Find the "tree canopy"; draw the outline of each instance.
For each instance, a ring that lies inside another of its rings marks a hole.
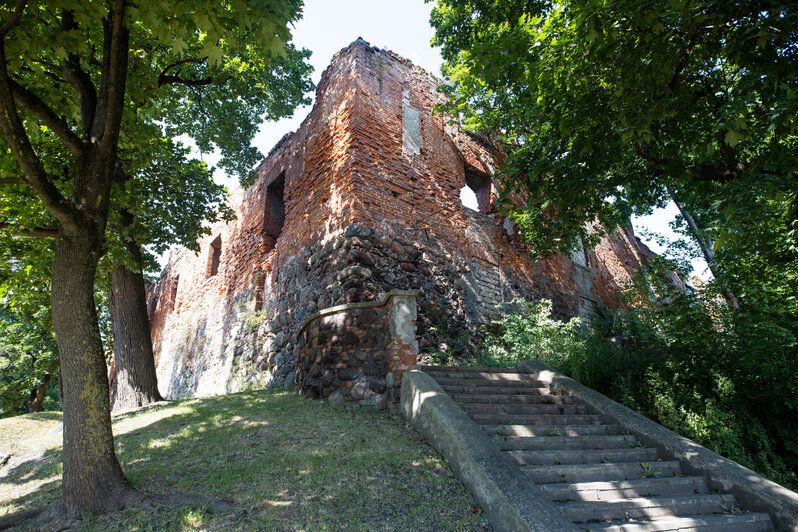
[[[503,171],[510,190],[523,190],[529,196],[528,207],[514,216],[539,254],[568,249],[587,223],[597,218],[612,228],[635,212],[643,213],[675,196],[689,204],[716,241],[743,236],[748,225],[764,218],[784,229],[770,247],[795,256],[798,181],[795,175],[798,157],[798,15],[792,2],[716,2],[685,0],[645,4],[628,0],[591,1],[439,0],[432,16],[436,44],[443,45],[444,71],[451,83],[443,87],[453,98],[447,109],[455,115],[462,113],[465,126],[494,134],[511,152]]]

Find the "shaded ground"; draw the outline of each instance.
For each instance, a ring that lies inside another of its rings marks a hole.
[[[131,484],[147,493],[160,494],[179,492],[232,502],[237,510],[213,514],[201,507],[187,506],[150,512],[134,509],[103,516],[84,515],[80,521],[71,524],[74,529],[99,530],[339,530],[483,530],[485,522],[478,505],[454,477],[443,459],[396,415],[366,410],[346,410],[307,400],[287,390],[246,392],[227,396],[188,400],[114,418],[117,454]],[[60,414],[39,413],[0,420],[0,451],[13,453],[9,462],[0,468],[0,517],[57,500],[60,492],[61,452]],[[31,523],[31,529],[59,529],[63,522]]]

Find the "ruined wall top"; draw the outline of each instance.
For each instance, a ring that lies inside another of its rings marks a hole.
[[[417,332],[421,351],[433,349],[447,337],[479,338],[472,333],[478,324],[497,314],[496,306],[517,297],[552,299],[558,317],[585,313],[594,302],[609,303],[616,288],[631,277],[645,255],[631,233],[618,232],[594,250],[586,250],[578,264],[562,254],[534,263],[496,206],[498,190],[493,174],[503,161],[503,152],[484,139],[465,133],[434,108],[446,98],[436,90],[443,81],[395,53],[372,47],[360,38],[336,54],[320,80],[313,108],[297,130],[281,138],[257,170],[258,177],[251,187],[236,192],[230,202],[237,219],[212,225],[210,234],[198,242],[200,253],[176,252],[148,296],[154,346],[158,359],[159,379],[169,384],[163,395],[173,397],[235,390],[238,374],[247,379],[260,378],[261,370],[281,383],[292,379],[296,370],[296,331],[302,320],[324,308],[351,302],[372,301],[391,291],[412,289],[419,292]],[[464,207],[459,196],[464,185],[475,191],[479,212]],[[250,339],[247,332],[252,315],[258,319],[258,334]]]

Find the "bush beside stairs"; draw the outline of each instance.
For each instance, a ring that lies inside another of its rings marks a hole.
[[[766,532],[775,529],[770,515],[762,511],[749,511],[731,494],[715,490],[703,475],[695,474],[694,467],[666,455],[660,447],[643,444],[637,436],[599,412],[586,401],[550,381],[545,383],[534,373],[510,369],[426,366],[417,368],[430,377],[489,438],[484,440],[493,445],[517,466],[516,471],[536,485],[529,490],[550,500],[555,520],[557,512],[579,530],[626,531],[736,531]],[[414,407],[402,404],[406,415],[414,408],[421,408],[419,397],[432,397],[429,391],[416,395]],[[497,529],[515,529],[520,527],[493,522]],[[403,404],[412,394],[403,390]],[[494,511],[493,521],[505,519]]]

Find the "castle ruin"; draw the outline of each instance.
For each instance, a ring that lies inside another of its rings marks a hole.
[[[200,254],[185,250],[174,252],[157,282],[148,290],[148,304],[161,395],[168,398],[233,392],[249,386],[296,384],[307,395],[347,404],[382,406],[396,398],[402,370],[417,361],[420,353],[437,349],[444,340],[461,339],[464,348],[479,340],[476,329],[497,315],[497,306],[520,296],[529,300],[552,299],[557,317],[585,315],[596,305],[613,305],[619,287],[628,282],[650,253],[627,227],[603,239],[596,248],[534,262],[497,207],[498,186],[492,175],[504,156],[496,146],[447,123],[447,118],[432,111],[444,98],[435,90],[442,81],[390,51],[376,49],[359,39],[336,55],[318,85],[314,107],[297,131],[282,138],[257,170],[257,182],[232,197],[235,221],[214,223],[211,234],[200,241]],[[478,212],[462,206],[459,190],[466,185],[473,190],[478,202]]]

